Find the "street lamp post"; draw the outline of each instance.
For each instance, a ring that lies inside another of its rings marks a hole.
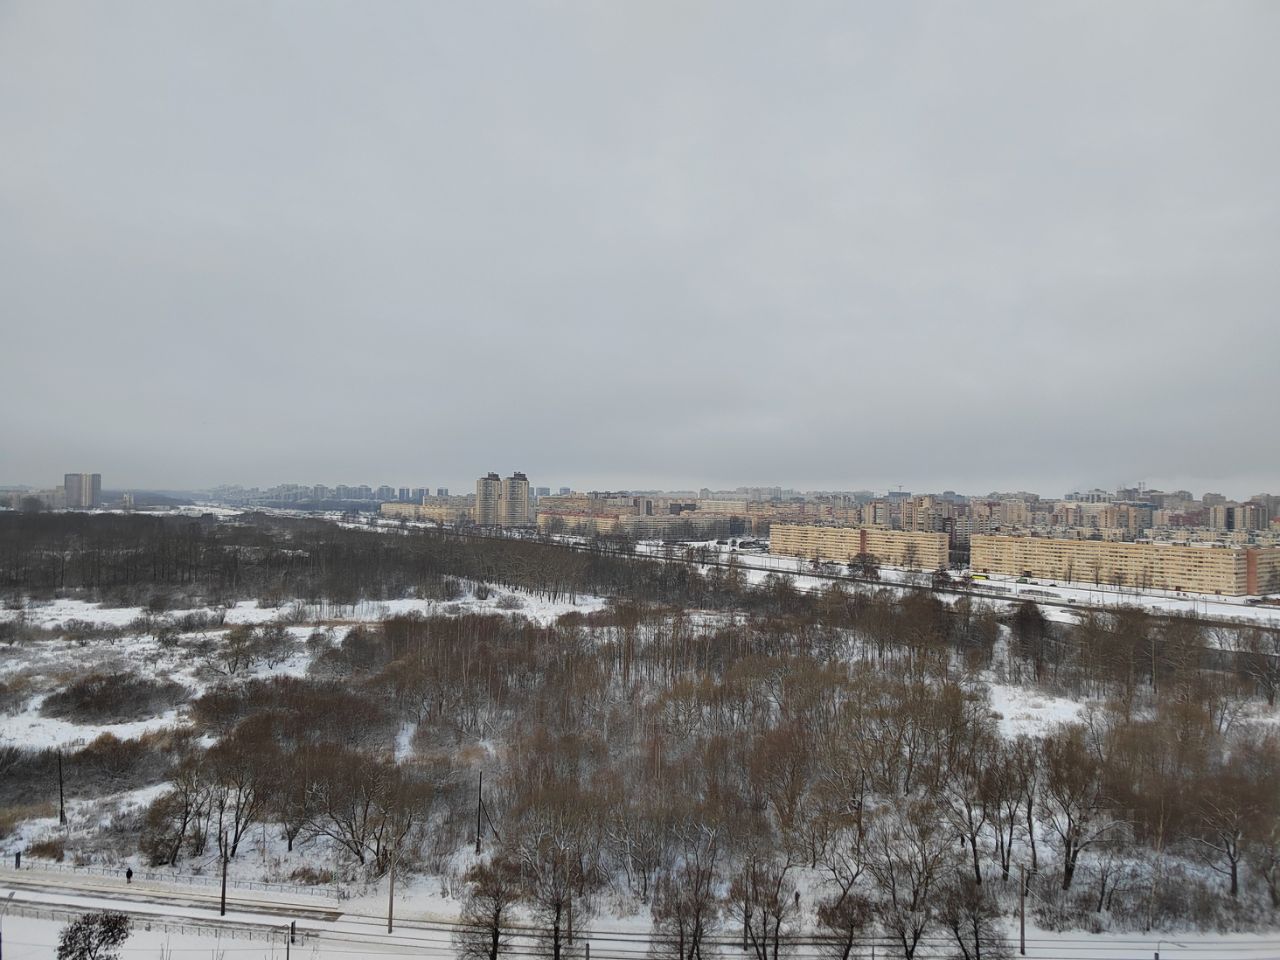
[[[10,891],[7,896],[4,903],[4,907],[0,911],[0,960],[2,960],[3,954],[3,940],[2,936],[3,926],[3,919],[13,900],[16,892]]]

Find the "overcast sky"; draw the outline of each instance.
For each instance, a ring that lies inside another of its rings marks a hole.
[[[309,482],[468,486],[481,471],[524,469],[535,485],[625,488],[778,484],[800,488],[1033,489],[1046,493],[1140,481],[1241,495],[1280,490],[1280,106],[1280,3],[827,3],[225,2],[0,2],[0,483],[57,484],[65,471],[101,471],[106,488]]]

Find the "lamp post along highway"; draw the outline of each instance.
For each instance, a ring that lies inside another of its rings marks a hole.
[[[10,891],[6,898],[3,909],[0,909],[0,960],[3,960],[3,920],[4,916],[12,902],[16,892]]]

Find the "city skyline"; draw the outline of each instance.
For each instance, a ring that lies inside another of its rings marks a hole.
[[[1162,492],[1186,490],[1197,496],[1206,493],[1223,494],[1228,500],[1244,502],[1257,495],[1267,495],[1280,488],[1280,478],[1273,481],[1261,480],[1255,487],[1236,489],[1210,483],[1160,483],[1143,480],[1106,484],[1064,484],[1042,488],[1013,483],[997,483],[982,487],[966,488],[954,482],[946,482],[939,485],[880,484],[847,482],[838,484],[812,485],[784,482],[737,482],[719,486],[709,483],[677,482],[667,485],[652,485],[615,478],[618,482],[602,483],[560,482],[563,478],[544,483],[540,475],[537,483],[529,481],[531,487],[549,487],[552,491],[564,489],[580,492],[615,490],[636,493],[696,493],[701,490],[728,493],[774,488],[802,495],[829,493],[870,492],[884,497],[897,494],[938,495],[950,492],[969,498],[982,498],[991,494],[1034,493],[1045,499],[1064,499],[1075,493],[1137,489]],[[376,491],[385,488],[398,495],[403,489],[432,496],[458,496],[474,493],[475,475],[448,484],[401,477],[395,481],[365,482],[355,478],[335,482],[331,480],[268,480],[256,482],[224,481],[187,487],[148,483],[113,482],[102,488],[108,491],[130,490],[163,493],[206,493],[224,488],[267,490],[288,487],[325,487],[336,493],[339,489],[363,487]],[[36,480],[0,477],[0,490],[27,489],[31,490],[54,489]]]

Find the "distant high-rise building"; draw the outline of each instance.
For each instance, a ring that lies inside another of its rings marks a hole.
[[[558,492],[560,496],[565,496],[570,495],[572,491],[570,487],[563,486],[560,487]]]
[[[386,484],[379,486],[375,492],[374,499],[384,502],[391,501],[396,498],[396,489]]]
[[[536,487],[533,494],[538,497],[550,496],[550,487]]]
[[[436,496],[441,497],[445,497],[449,496],[449,489],[446,487],[440,487],[436,489]]]
[[[101,475],[96,473],[64,474],[64,489],[67,507],[72,509],[79,508],[92,508],[101,504]]]
[[[400,502],[409,502],[411,498],[411,490],[407,487],[400,487],[397,492],[397,500]]]
[[[1220,530],[1239,531],[1254,531],[1266,529],[1270,522],[1269,514],[1265,506],[1254,503],[1241,504],[1230,503],[1222,505],[1216,505],[1208,508],[1209,527]]]
[[[529,483],[526,475],[518,471],[502,481],[502,490],[500,510],[500,523],[504,526],[517,527],[528,526],[530,522],[530,514]]]
[[[481,526],[495,526],[499,524],[499,504],[502,497],[502,480],[496,472],[490,472],[476,481],[475,522]]]
[[[532,525],[528,476],[517,471],[504,480],[492,471],[476,481],[475,522],[482,526],[521,527]]]

